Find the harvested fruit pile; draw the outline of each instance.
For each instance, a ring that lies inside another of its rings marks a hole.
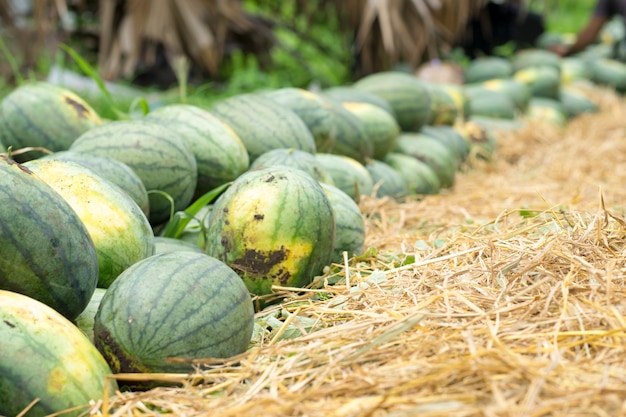
[[[2,102],[0,141],[10,149],[0,162],[4,192],[0,286],[1,350],[17,353],[0,361],[0,414],[16,414],[31,404],[35,416],[75,407],[109,415],[199,414],[338,415],[390,414],[459,415],[578,415],[596,409],[614,416],[622,411],[624,360],[624,217],[621,169],[624,153],[623,100],[615,91],[581,76],[555,80],[540,70],[520,77],[520,63],[516,71],[461,86],[429,83],[405,73],[379,73],[354,85],[319,94],[296,89],[238,96],[219,102],[211,110],[173,104],[133,120],[102,122],[76,95],[45,84],[22,87]],[[58,120],[68,120],[72,112],[95,123],[78,133],[68,127],[46,136],[45,120],[24,117],[32,91],[41,102],[57,100]],[[533,100],[556,88],[555,111],[532,111]],[[33,315],[59,323],[41,332]],[[577,105],[560,93],[568,87],[578,95]],[[546,51],[528,51],[545,58]],[[197,132],[212,132],[199,140]]]

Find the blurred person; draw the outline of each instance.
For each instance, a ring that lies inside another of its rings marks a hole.
[[[595,42],[605,24],[615,16],[621,16],[626,23],[626,0],[598,0],[594,6],[592,14],[585,27],[577,33],[575,42],[570,45],[561,44],[553,45],[549,49],[563,57],[579,53],[590,45]]]

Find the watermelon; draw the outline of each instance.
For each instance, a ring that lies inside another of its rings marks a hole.
[[[373,157],[374,151],[374,145],[368,132],[364,121],[345,107],[344,104],[336,101],[328,100],[332,107],[335,123],[335,142],[332,148],[328,153],[346,156],[362,162],[367,158]]]
[[[503,119],[514,119],[516,116],[516,109],[515,104],[512,98],[504,92],[491,90],[481,84],[480,86],[466,86],[465,90],[468,97],[469,116],[470,118],[477,115]]]
[[[204,251],[198,246],[190,242],[181,239],[159,236],[155,236],[153,241],[154,243],[154,252],[155,254],[174,251],[188,251],[200,253],[204,253]]]
[[[426,163],[437,174],[442,188],[448,188],[454,186],[456,168],[459,163],[455,158],[453,151],[437,140],[420,133],[405,133],[398,139],[394,151],[414,157]]]
[[[585,80],[590,77],[590,73],[588,63],[584,60],[578,57],[566,57],[561,59],[561,81],[562,85],[568,85],[578,80]]]
[[[365,195],[371,195],[373,190],[373,179],[363,164],[356,160],[347,156],[323,153],[319,153],[314,156],[325,170],[332,178],[335,186],[343,191],[356,201],[360,201],[360,196]]]
[[[115,184],[131,197],[135,203],[139,206],[146,216],[149,216],[149,199],[147,191],[141,179],[128,165],[108,156],[98,155],[90,153],[71,151],[61,151],[39,158],[42,160],[57,159],[69,161],[77,163],[87,167],[103,178]]]
[[[570,86],[565,86],[560,89],[559,101],[561,102],[566,115],[570,118],[578,116],[584,113],[589,113],[598,112],[599,106],[581,90],[569,85]]]
[[[186,251],[176,251],[157,254],[138,262],[129,268],[109,287],[101,301],[94,320],[94,343],[115,372],[192,372],[193,368],[191,362],[169,361],[173,358],[186,360],[208,358],[227,358],[242,353],[247,349],[252,337],[254,310],[250,295],[237,274],[223,263],[205,254]]]
[[[441,183],[435,171],[426,163],[412,156],[403,153],[391,152],[386,157],[384,162],[397,172],[403,178],[407,185],[410,195],[430,195],[439,193],[441,189]]]
[[[284,166],[277,166],[248,172],[239,177],[215,202],[207,231],[207,253],[226,263],[240,275],[251,293],[257,295],[271,294],[273,285],[292,287],[304,287],[310,284],[315,276],[321,274],[323,269],[331,261],[335,236],[335,222],[331,206],[319,182],[301,170]]]
[[[405,178],[385,162],[371,159],[366,162],[365,167],[371,175],[374,185],[373,190],[376,197],[390,197],[394,199],[401,199],[409,194],[409,188]]]
[[[530,88],[531,94],[534,97],[540,97],[558,99],[559,92],[561,81],[560,71],[552,66],[546,65],[538,65],[536,66],[529,66],[515,72],[513,78],[525,84]]]
[[[362,121],[368,141],[372,144],[373,148],[372,157],[378,159],[382,159],[393,147],[397,138],[400,133],[400,128],[394,117],[385,110],[370,103],[358,102],[342,102],[343,106]]]
[[[493,79],[510,77],[513,73],[513,68],[511,62],[506,58],[494,56],[488,56],[475,59],[469,62],[465,70],[465,83],[478,83]]]
[[[452,125],[462,113],[463,109],[459,109],[457,102],[450,92],[440,84],[433,83],[431,84],[426,84],[431,98],[431,116],[426,125]]]
[[[497,141],[496,136],[493,130],[478,121],[469,120],[454,127],[465,139],[470,145],[470,158],[478,158],[486,160],[490,160],[497,145]]]
[[[528,109],[525,115],[525,119],[530,120],[539,120],[560,127],[564,127],[567,122],[567,114],[564,107],[560,101],[546,98],[535,97],[530,101]]]
[[[335,140],[335,123],[333,114],[331,107],[326,98],[320,95],[304,89],[292,87],[286,87],[281,89],[273,90],[263,94],[272,99],[281,105],[288,108],[298,115],[306,125],[312,134],[314,139],[317,151],[322,152],[326,152],[333,148]]]
[[[324,191],[332,208],[333,214],[335,221],[335,235],[333,255],[330,260],[335,263],[343,263],[343,251],[347,252],[348,258],[361,255],[364,251],[365,237],[365,222],[361,210],[355,201],[345,193],[336,187],[328,184],[321,184]]]
[[[421,133],[429,137],[436,139],[449,149],[450,149],[460,164],[456,167],[460,167],[462,163],[467,157],[470,152],[470,145],[466,139],[459,133],[459,131],[452,126],[447,126],[444,125],[440,126],[424,126],[420,132]]]
[[[39,160],[27,161],[24,165],[31,170],[63,197],[75,211],[86,227],[92,240],[97,253],[99,269],[98,278],[98,286],[106,289],[121,272],[139,260],[152,255],[154,251],[153,238],[153,231],[149,222],[145,215],[133,200],[117,186],[101,177],[85,166],[66,160]]]
[[[249,163],[247,151],[244,145],[235,132],[209,112],[196,106],[183,104],[171,104],[157,109],[149,113],[146,118],[176,131],[186,142],[195,158],[197,167],[197,184],[194,196],[198,197],[234,179],[247,170]]]
[[[87,415],[92,406],[88,403],[100,400],[104,394],[112,396],[118,388],[115,380],[104,378],[112,372],[105,360],[88,339],[76,326],[50,307],[27,296],[9,291],[0,290],[0,350],[2,354],[0,361],[0,415],[17,416],[30,405],[35,403],[25,416],[41,416],[54,415],[72,416]]]
[[[392,108],[399,125],[403,131],[417,131],[428,122],[431,116],[431,98],[427,88],[427,83],[410,74],[396,71],[384,71],[365,76],[352,85],[356,88],[366,92],[372,93],[387,101]]]
[[[589,62],[590,79],[597,84],[614,88],[618,92],[622,93],[626,92],[626,64],[622,62],[612,59],[607,58],[603,59],[599,59]]]
[[[259,156],[250,167],[250,170],[262,169],[278,165],[288,166],[299,169],[306,172],[319,182],[335,185],[333,179],[325,170],[318,160],[311,153],[295,149],[278,148],[267,152]]]
[[[360,90],[351,86],[333,86],[322,91],[323,95],[331,99],[342,103],[345,102],[355,102],[368,103],[382,108],[395,117],[394,111],[390,104],[386,100],[375,94]]]
[[[514,72],[527,68],[532,67],[545,66],[550,67],[560,72],[561,64],[561,57],[557,54],[549,50],[538,48],[527,48],[516,52],[511,58],[511,62]]]
[[[0,289],[21,293],[49,305],[69,319],[75,319],[87,305],[96,287],[98,276],[98,260],[94,246],[87,229],[80,218],[67,202],[51,187],[25,167],[0,155],[0,253]]]
[[[126,164],[139,176],[149,193],[150,221],[153,225],[161,224],[169,219],[172,210],[177,211],[184,210],[192,200],[196,188],[197,178],[197,170],[196,159],[183,138],[175,131],[147,119],[111,122],[90,130],[78,138],[72,145],[70,150],[108,156]],[[174,208],[171,204],[170,200],[158,192],[165,193],[174,200]]]
[[[244,144],[248,152],[250,164],[263,153],[276,148],[293,148],[313,153],[317,150],[314,138],[308,127],[296,113],[287,107],[279,104],[275,101],[260,94],[241,94],[216,102],[211,109],[211,112],[235,131]]]
[[[96,112],[84,101],[70,90],[45,82],[36,82],[23,85],[15,89],[3,99],[0,105],[0,142],[6,147],[11,147],[13,151],[27,147],[40,147],[52,152],[68,149],[75,139],[92,127],[100,125],[102,121]],[[30,159],[34,159],[44,155],[42,151],[36,151],[14,156],[16,160],[22,162]]]
[[[503,79],[499,79],[486,81],[481,84],[489,90],[501,92],[508,96],[512,101],[517,111],[520,112],[525,112],[532,95],[532,91],[528,85],[520,81],[510,78]]]

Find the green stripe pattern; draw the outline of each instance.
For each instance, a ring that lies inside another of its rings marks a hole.
[[[280,105],[271,99],[257,94],[240,94],[218,102],[212,107],[211,112],[235,131],[243,142],[248,152],[251,163],[263,153],[276,148],[292,148],[314,153],[316,149],[315,141],[311,132],[302,120],[290,109]]]
[[[174,201],[174,211],[184,210],[192,200],[197,182],[197,167],[194,155],[180,135],[175,131],[149,120],[140,119],[136,120],[111,122],[90,130],[78,138],[71,146],[69,150],[108,156],[126,164],[139,176],[148,192],[155,190],[167,193]],[[153,225],[161,224],[169,219],[171,208],[170,202],[160,194],[149,194],[150,220]]]
[[[121,274],[108,289],[95,316],[94,333],[95,344],[110,364],[114,372],[189,372],[193,369],[189,363],[172,362],[167,359],[227,358],[246,351],[252,335],[254,311],[249,293],[238,275],[222,262],[205,254],[186,251],[174,251],[158,254],[140,261]]]
[[[76,213],[60,195],[25,168],[4,157],[0,157],[0,259],[0,289],[12,291],[27,295],[48,305],[70,319],[76,318],[87,305],[96,286],[98,277],[98,262],[93,243],[86,228]]]

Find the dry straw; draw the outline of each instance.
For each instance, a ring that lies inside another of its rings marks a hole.
[[[626,288],[626,224],[623,219],[626,200],[626,106],[622,99],[607,91],[594,91],[602,109],[598,114],[580,116],[562,130],[534,122],[516,134],[502,134],[494,162],[476,163],[458,176],[455,187],[440,194],[402,203],[365,198],[361,205],[367,220],[367,245],[377,249],[344,265],[335,265],[320,279],[316,288],[297,294],[283,288],[287,301],[259,314],[255,343],[247,353],[226,362],[197,360],[199,371],[193,375],[135,375],[135,379],[179,381],[178,385],[141,392],[124,392],[92,407],[95,414],[113,416],[147,416],[167,414],[179,416],[410,416],[626,416]]]

